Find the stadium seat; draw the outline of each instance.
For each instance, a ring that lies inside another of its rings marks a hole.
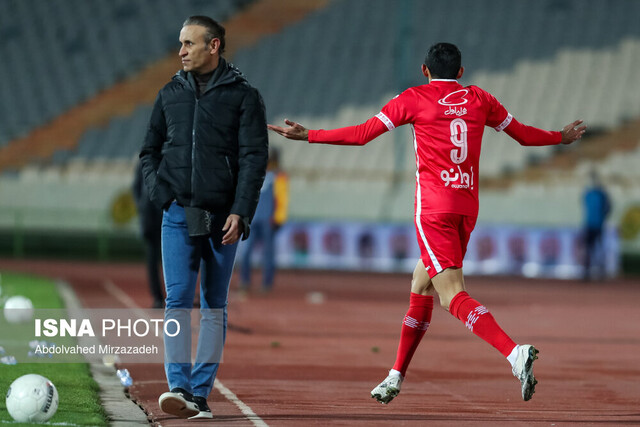
[[[426,83],[419,69],[428,45],[445,39],[460,45],[466,70],[462,84],[476,84],[494,93],[521,122],[554,130],[576,118],[584,118],[592,129],[610,130],[640,115],[640,86],[635,82],[640,63],[640,27],[634,22],[640,14],[640,2],[613,0],[556,1],[552,0],[459,0],[455,19],[441,19],[452,11],[450,0],[388,2],[384,0],[336,0],[306,18],[237,52],[231,60],[263,94],[269,122],[280,123],[286,117],[316,128],[331,128],[362,122],[376,113],[387,101],[408,86]],[[176,18],[186,10],[185,4],[169,0],[114,1],[90,3],[83,0],[56,2],[25,0],[10,3],[0,19],[0,54],[7,60],[0,62],[0,78],[16,84],[0,87],[0,146],[21,135],[176,49]],[[361,214],[369,219],[389,213],[395,219],[406,219],[405,202],[412,197],[416,170],[410,130],[398,129],[363,148],[322,147],[290,142],[270,134],[271,143],[282,148],[282,165],[291,175],[292,218],[329,213],[330,200],[372,207]],[[83,173],[81,162],[132,165],[151,111],[147,105],[123,117],[115,117],[103,128],[87,130],[75,151],[55,153],[51,166]],[[523,148],[503,134],[486,129],[481,166],[482,176],[494,179],[555,155],[553,147]],[[185,0],[194,11],[224,19],[248,2],[241,0],[208,1]],[[43,31],[26,35],[25,42],[32,50],[43,44],[47,49],[24,65],[20,58],[20,29],[35,16]],[[613,176],[622,168],[636,170],[629,162],[639,160],[636,152],[601,161],[604,175]],[[586,168],[580,163],[566,188],[572,197],[564,197],[569,205],[578,191]],[[514,197],[526,207],[525,194],[541,195],[549,190],[534,184],[520,188]],[[489,195],[488,216],[508,202]],[[390,180],[401,175],[403,193]],[[354,216],[357,208],[345,207],[343,215]],[[140,41],[139,45],[127,48],[132,37]],[[101,167],[107,176],[115,168]],[[353,189],[360,189],[368,197],[362,198]]]
[[[3,1],[0,23],[0,55],[3,59],[0,69],[0,79],[13,82],[3,92],[3,98],[10,101],[20,120],[14,120],[4,115],[0,117],[0,147],[12,139],[22,136],[33,128],[39,126],[165,55],[177,47],[176,17],[182,17],[187,10],[211,15],[223,21],[241,5],[249,2],[242,0],[229,0],[210,2],[187,0],[178,3],[168,0],[153,0],[94,2],[79,0],[52,2],[33,0]],[[25,57],[24,52],[34,52]]]

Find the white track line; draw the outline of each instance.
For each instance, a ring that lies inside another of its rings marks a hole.
[[[138,306],[132,298],[118,287],[110,280],[104,280],[103,285],[106,291],[128,308],[134,311],[136,315],[140,318],[145,318],[149,316],[143,309]]]
[[[246,404],[241,400],[229,389],[225,386],[217,379],[215,379],[214,386],[225,398],[237,406],[242,413],[249,420],[257,427],[268,427],[268,424],[263,420]],[[103,285],[106,291],[122,303],[128,308],[135,311],[138,316],[143,318],[146,317],[146,313],[137,305],[133,299],[118,287],[111,280],[104,280]]]
[[[268,427],[268,425],[247,405],[242,401],[229,389],[225,386],[217,379],[216,379],[214,383],[214,387],[226,398],[237,406],[244,415],[257,427]]]

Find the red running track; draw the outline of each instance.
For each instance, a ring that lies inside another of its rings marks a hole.
[[[387,407],[370,399],[369,390],[382,380],[393,363],[400,327],[408,302],[409,275],[398,275],[287,271],[279,274],[275,291],[267,296],[253,295],[241,300],[235,292],[236,280],[234,276],[229,308],[230,329],[218,379],[238,400],[216,388],[209,398],[216,425],[243,426],[263,425],[276,426],[336,425],[379,426],[385,425],[480,426],[640,425],[640,283],[635,280],[617,280],[595,285],[580,282],[507,278],[467,278],[468,292],[488,307],[504,329],[519,343],[533,343],[542,351],[534,369],[539,382],[533,399],[527,403],[520,400],[519,383],[511,374],[509,365],[497,351],[470,333],[459,321],[440,309],[435,310],[430,328],[410,367],[401,394]],[[105,282],[112,282],[142,307],[150,306],[143,266],[130,264],[74,263],[0,260],[0,270],[26,271],[65,280],[73,286],[85,307],[124,307],[106,288]],[[135,382],[129,393],[146,411],[153,425],[170,426],[192,425],[211,421],[184,421],[160,413],[156,397],[167,389],[162,364],[129,364]],[[325,301],[319,304],[308,301],[310,292],[321,292]]]

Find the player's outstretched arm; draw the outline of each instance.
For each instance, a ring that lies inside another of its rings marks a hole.
[[[508,135],[524,146],[541,146],[563,144],[569,144],[581,138],[587,128],[582,124],[582,120],[577,120],[567,125],[560,131],[549,131],[534,127],[525,125],[521,123],[512,117],[509,123],[504,130]]]
[[[565,126],[561,132],[562,136],[561,144],[570,144],[575,141],[581,138],[585,132],[587,127],[586,125],[579,126],[584,122],[581,120],[577,120]]]
[[[298,123],[285,119],[285,123],[288,127],[277,126],[269,124],[267,125],[268,129],[274,131],[284,137],[290,139],[295,140],[299,140],[308,141],[308,130],[304,127]]]
[[[381,120],[374,116],[365,122],[358,125],[328,130],[318,129],[319,130],[307,129],[298,123],[285,119],[285,123],[289,127],[283,127],[271,125],[267,125],[269,129],[289,139],[298,140],[305,140],[314,143],[337,145],[361,146],[366,144],[388,130],[387,126],[383,124]]]

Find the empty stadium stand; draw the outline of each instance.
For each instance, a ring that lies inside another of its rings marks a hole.
[[[640,2],[631,0],[530,0],[514,2],[506,0],[457,0],[454,14],[449,0],[335,0],[287,26],[276,28],[230,52],[231,59],[263,94],[270,123],[280,123],[286,116],[313,128],[329,128],[362,122],[376,113],[388,100],[408,86],[426,83],[419,69],[428,46],[437,41],[450,41],[460,45],[466,70],[462,83],[476,84],[494,93],[521,122],[555,130],[576,118],[583,118],[594,131],[609,132],[640,117],[640,88],[636,73],[640,66]],[[176,18],[191,10],[228,18],[251,2],[188,0],[184,2],[142,0],[104,2],[92,9],[87,1],[49,2],[0,0],[8,13],[0,14],[0,53],[8,60],[0,62],[0,78],[13,84],[0,86],[0,158],[5,145],[78,105],[95,100],[115,83],[162,62],[168,71],[178,69],[167,57],[175,57]],[[363,148],[325,147],[285,141],[272,134],[271,143],[282,148],[282,163],[291,175],[292,218],[350,218],[397,221],[410,221],[415,165],[409,130],[400,128]],[[616,185],[614,197],[624,197],[630,184],[614,177],[617,171],[630,168],[637,151],[570,164],[562,173],[562,185],[553,191],[553,181],[528,181],[519,171],[545,162],[562,152],[553,147],[525,148],[488,128],[483,148],[482,173],[489,181],[511,176],[516,184],[506,190],[486,188],[482,197],[481,220],[537,221],[543,223],[558,221],[558,215],[536,214],[535,205],[545,198],[570,213],[562,221],[579,220],[578,196],[588,162],[596,162],[608,180]],[[125,187],[146,126],[153,97],[147,95],[117,114],[112,112],[91,123],[67,144],[60,143],[44,157],[12,173],[16,182],[47,180],[58,183],[105,179],[110,182],[101,199],[106,206],[114,193]],[[263,13],[261,19],[268,22],[280,15]],[[230,36],[230,40],[243,34],[241,25]],[[36,55],[38,45],[45,46],[44,53]],[[243,27],[256,26],[257,17]],[[42,31],[32,31],[35,22]],[[18,190],[11,197],[21,197]]]
[[[3,58],[0,67],[0,78],[4,83],[0,100],[0,147],[12,139],[23,136],[33,128],[41,125],[81,102],[86,100],[134,72],[161,58],[177,45],[176,18],[184,15],[186,10],[218,16],[223,21],[248,1],[236,0],[218,0],[211,2],[192,0],[177,2],[169,0],[125,0],[103,1],[68,0],[62,2],[31,0],[1,0],[0,5],[0,54]]]

